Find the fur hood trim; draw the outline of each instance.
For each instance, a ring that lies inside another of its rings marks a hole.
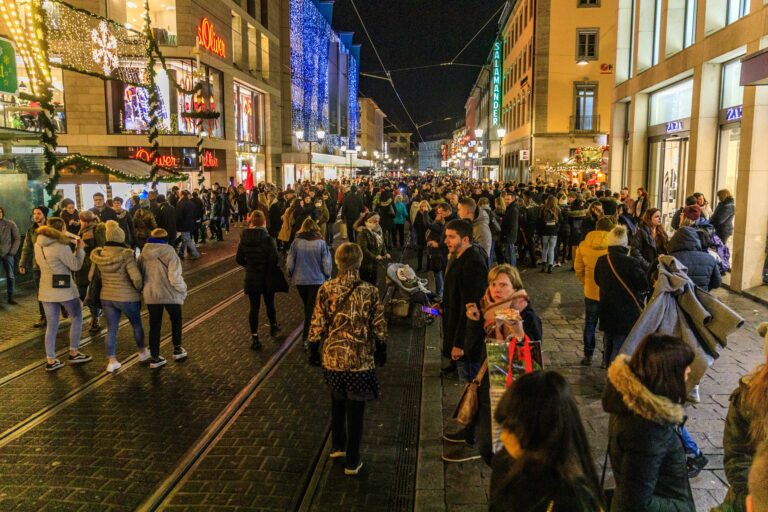
[[[47,242],[43,239],[38,238],[40,245],[49,245],[53,243],[58,243],[68,245],[75,242],[75,239],[70,236],[66,233],[53,228],[49,226],[42,226],[36,229],[37,236],[47,237],[51,242]]]
[[[684,417],[684,409],[682,405],[674,403],[667,398],[653,393],[641,383],[629,366],[629,356],[622,354],[617,357],[608,370],[608,379],[621,396],[624,404],[632,412],[654,423],[679,425],[683,423]]]
[[[91,252],[90,257],[91,262],[98,265],[105,271],[114,271],[118,268],[124,265],[131,259],[135,259],[134,252],[130,249],[119,247],[98,247]]]

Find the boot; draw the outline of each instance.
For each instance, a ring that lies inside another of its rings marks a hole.
[[[101,329],[100,323],[98,319],[98,317],[93,317],[91,323],[91,325],[89,329],[89,333],[93,334],[98,333]]]
[[[274,324],[270,324],[270,336],[274,338],[275,337],[277,336],[280,330],[280,325],[276,323],[272,323]]]
[[[258,334],[254,334],[253,336],[252,334],[252,340],[251,349],[255,351],[258,351],[262,349],[262,345],[259,338]]]
[[[38,320],[38,321],[33,324],[33,328],[42,328],[47,326],[47,321],[45,316],[41,316]]]
[[[546,273],[551,274],[552,272],[552,265],[547,265],[546,268]]]

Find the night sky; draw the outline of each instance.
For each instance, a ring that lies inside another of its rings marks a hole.
[[[504,2],[500,0],[355,0],[358,9],[386,67],[392,70],[403,67],[420,66],[450,61]],[[447,137],[464,115],[464,105],[471,87],[480,71],[479,67],[452,66],[397,72],[393,71],[392,76],[398,91],[416,123],[436,122],[420,128],[424,140]],[[419,137],[387,81],[361,76],[360,95],[373,98],[386,114],[385,131],[396,131],[387,120],[406,132],[414,132],[414,141],[419,143]],[[361,71],[371,73],[382,71],[380,65],[356,15],[350,0],[335,0],[333,24],[335,30],[355,32],[354,42],[361,44]],[[498,27],[498,14],[455,62],[480,65],[486,62]],[[456,118],[446,121],[439,121],[447,117]]]

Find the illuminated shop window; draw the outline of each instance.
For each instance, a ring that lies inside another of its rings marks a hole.
[[[0,127],[37,132],[41,131],[39,120],[40,105],[36,102],[27,101],[19,97],[19,93],[31,93],[28,74],[21,58],[16,55],[16,66],[17,88],[16,94],[4,93],[0,92]],[[53,122],[58,133],[66,133],[66,120],[64,104],[64,89],[61,68],[51,67],[51,73],[54,111]]]
[[[149,12],[154,36],[160,45],[171,46],[176,46],[177,42],[176,9],[176,0],[149,0]],[[142,31],[144,26],[144,0],[109,0],[109,17],[117,21],[125,23],[127,27]]]
[[[235,102],[236,130],[236,137],[239,142],[248,142],[256,144],[263,145],[264,141],[264,94],[245,87],[235,82],[234,90]]]

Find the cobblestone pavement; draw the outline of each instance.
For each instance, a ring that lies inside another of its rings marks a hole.
[[[538,273],[535,269],[523,269],[522,277],[534,307],[543,320],[545,367],[562,372],[569,381],[578,401],[596,463],[602,468],[607,441],[608,415],[602,411],[600,400],[606,376],[596,363],[588,369],[578,364],[582,356],[583,294],[574,273],[560,267],[550,275]],[[744,327],[729,337],[729,344],[701,382],[701,403],[686,405],[687,427],[710,462],[706,469],[690,482],[698,511],[707,511],[723,499],[728,488],[723,468],[723,427],[731,391],[736,387],[739,379],[763,360],[762,341],[755,331],[756,325],[768,318],[768,308],[742,296],[725,290],[714,290],[714,294],[741,314],[746,320]],[[487,510],[487,497],[490,472],[481,461],[457,464],[444,464],[443,485],[422,486],[424,498],[417,510],[442,510],[454,511]],[[451,426],[449,419],[461,388],[457,380],[442,379],[444,425]],[[439,343],[439,332],[428,332],[427,345]],[[434,377],[437,365],[434,354],[426,359],[432,362],[432,373],[424,378]],[[440,456],[432,442],[431,460]],[[614,485],[609,467],[607,486]],[[429,448],[422,438],[422,447]]]
[[[8,305],[4,298],[0,302],[0,326],[0,349],[25,341],[35,334],[36,329],[32,329],[32,324],[38,319],[37,292],[33,283],[28,281],[18,287],[16,298],[19,304],[14,306]],[[194,275],[201,268],[232,255],[239,240],[240,228],[232,228],[231,232],[225,235],[225,242],[210,242],[200,246],[201,258],[197,260],[184,260],[183,265],[185,277]],[[62,324],[62,330],[68,329],[69,321],[65,320]],[[90,314],[86,307],[84,311],[85,318],[90,318]],[[38,330],[44,333],[44,328]]]

